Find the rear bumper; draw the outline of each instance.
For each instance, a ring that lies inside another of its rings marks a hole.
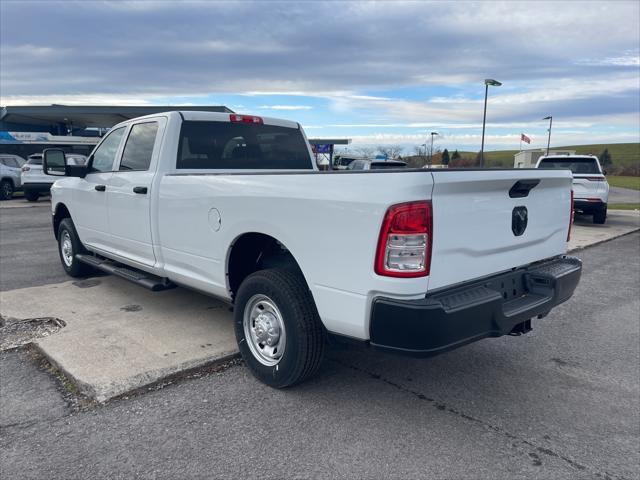
[[[570,298],[579,282],[583,263],[575,257],[561,257],[516,270],[480,281],[472,282],[434,293],[420,300],[401,300],[379,297],[374,300],[371,317],[370,345],[377,349],[414,356],[429,356],[448,351],[487,337],[497,337],[514,332],[514,327],[518,332],[526,331],[521,325],[537,315],[545,315],[554,307]]]
[[[607,206],[607,203],[601,200],[596,201],[596,200],[574,199],[574,209],[586,213],[593,213],[593,212],[606,210]]]
[[[25,193],[31,192],[44,193],[49,193],[53,182],[51,183],[23,183],[22,188]]]

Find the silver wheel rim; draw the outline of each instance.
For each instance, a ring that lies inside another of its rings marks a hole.
[[[243,323],[245,339],[254,357],[262,364],[266,366],[274,366],[278,364],[284,353],[286,345],[286,333],[282,316],[275,302],[265,295],[257,294],[250,298],[244,309]]]
[[[73,260],[73,247],[71,239],[69,233],[65,230],[62,234],[60,245],[62,256],[64,262],[67,267],[71,267]]]

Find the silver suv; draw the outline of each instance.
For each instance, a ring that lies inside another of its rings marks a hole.
[[[9,154],[0,154],[0,200],[7,200],[12,198],[14,192],[21,189],[21,168],[25,162],[23,158],[17,155]]]

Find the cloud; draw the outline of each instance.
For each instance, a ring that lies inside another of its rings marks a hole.
[[[573,2],[507,3],[487,2],[470,5],[464,2],[340,3],[340,15],[336,15],[334,2],[270,3],[268,9],[260,2],[213,3],[187,2],[2,2],[2,71],[3,95],[82,94],[105,91],[137,92],[172,95],[177,92],[300,91],[308,94],[317,90],[352,90],[413,85],[461,84],[480,81],[488,74],[507,81],[600,75],[608,77],[629,67],[609,61],[608,70],[599,65],[576,63],[576,57],[606,61],[620,56],[637,44],[638,28],[630,19],[637,19],[640,13],[637,1],[604,4]],[[44,48],[59,52],[48,59],[38,54]],[[532,21],[545,29],[532,31]],[[50,28],[39,27],[45,21]]]
[[[265,110],[295,115],[295,119],[330,134],[339,133],[364,139],[371,135],[404,135],[407,142],[418,128],[434,128],[448,133],[452,139],[471,140],[451,133],[476,134],[482,122],[484,78],[492,77],[504,82],[502,87],[490,89],[487,116],[489,132],[499,142],[500,135],[523,129],[545,129],[541,117],[553,114],[555,128],[590,131],[614,126],[612,133],[627,137],[639,127],[640,93],[640,54],[638,50],[640,4],[636,1],[598,2],[344,2],[179,2],[157,1],[133,2],[27,1],[0,1],[0,104],[143,104],[225,103],[240,111]]]

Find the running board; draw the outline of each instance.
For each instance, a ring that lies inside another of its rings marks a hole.
[[[151,274],[130,267],[124,266],[113,261],[91,255],[83,254],[77,254],[76,259],[86,264],[110,274],[115,275],[130,281],[155,292],[169,289],[177,287],[168,278],[155,276]]]

